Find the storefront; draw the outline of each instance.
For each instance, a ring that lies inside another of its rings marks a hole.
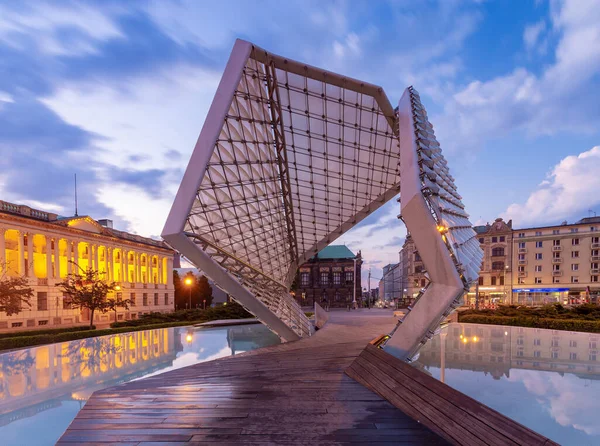
[[[510,296],[508,296],[508,290],[502,286],[480,286],[478,291],[479,303],[479,308],[493,308],[499,305],[506,305],[510,303]],[[470,291],[467,293],[464,304],[474,308],[476,304],[477,291],[475,291],[475,287],[472,287]]]
[[[558,303],[565,305],[569,304],[571,290],[568,288],[518,288],[513,289],[514,303],[518,305],[537,306]],[[577,291],[577,295],[579,296],[579,291]]]

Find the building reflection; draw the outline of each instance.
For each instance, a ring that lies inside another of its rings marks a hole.
[[[127,381],[165,367],[172,363],[178,351],[182,349],[180,340],[173,334],[173,329],[158,329],[85,339],[21,350],[0,355],[0,426],[8,424],[16,420],[34,415],[42,411],[60,406],[64,401],[84,401],[96,390]]]
[[[229,327],[227,331],[227,341],[232,355],[238,354],[244,352],[277,344],[281,342],[278,336],[264,327],[262,327],[264,332],[261,336],[257,336],[257,325],[244,325],[240,326]]]
[[[511,369],[539,370],[575,374],[587,379],[600,379],[599,347],[600,343],[600,334],[549,330],[532,328],[453,323],[443,329],[439,336],[434,337],[420,350],[418,362],[427,368],[431,367],[440,368],[440,379],[444,381],[445,369],[454,369],[480,371],[489,374],[495,379],[499,379],[503,376],[510,377]]]
[[[94,391],[139,378],[196,363],[208,359],[234,354],[280,343],[279,337],[262,325],[247,325],[208,330],[191,327],[169,328],[126,333],[41,346],[0,354],[0,427],[21,419],[33,417],[47,410],[61,407],[69,402],[79,402],[81,408]],[[189,353],[193,353],[192,362],[188,362]]]

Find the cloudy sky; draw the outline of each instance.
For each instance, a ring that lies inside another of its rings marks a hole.
[[[149,236],[159,235],[171,202],[186,165],[236,36],[280,54],[384,86],[393,103],[411,83],[420,91],[473,223],[489,222],[498,216],[513,220],[516,227],[572,221],[589,215],[589,208],[600,213],[600,11],[598,0],[526,1],[491,0],[389,1],[370,2],[317,0],[214,2],[173,0],[56,2],[0,0],[0,199],[27,204],[66,215],[73,214],[73,173],[78,174],[80,214],[112,218],[118,228]],[[395,261],[406,231],[397,221],[398,203],[391,202],[341,240],[354,249],[361,249],[376,278],[383,265]]]

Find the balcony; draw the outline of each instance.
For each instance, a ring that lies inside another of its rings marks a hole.
[[[553,252],[557,252],[562,251],[562,246],[553,246],[552,249]]]
[[[592,256],[591,259],[593,261],[600,261],[600,256]]]
[[[518,277],[522,278],[527,277],[527,272],[519,272],[518,275]]]
[[[527,253],[527,248],[519,248],[518,251],[519,254],[523,254]]]
[[[552,274],[553,277],[559,277],[563,275],[563,272],[561,271],[553,271]]]
[[[591,274],[599,274],[600,269],[595,268],[597,269],[592,269],[590,270]]]
[[[552,263],[554,264],[558,264],[562,263],[563,259],[561,258],[552,258]]]
[[[592,243],[591,245],[592,249],[595,249],[600,248],[600,243]]]
[[[525,265],[527,264],[527,260],[519,260],[518,263],[520,265]]]

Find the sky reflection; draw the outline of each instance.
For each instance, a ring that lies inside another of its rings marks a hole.
[[[600,334],[546,330],[530,328],[455,323],[449,325],[420,350],[418,361],[414,364],[447,384],[536,431],[564,445],[585,445],[600,444],[600,424],[597,417],[600,412],[600,366],[598,350],[600,343]]]

